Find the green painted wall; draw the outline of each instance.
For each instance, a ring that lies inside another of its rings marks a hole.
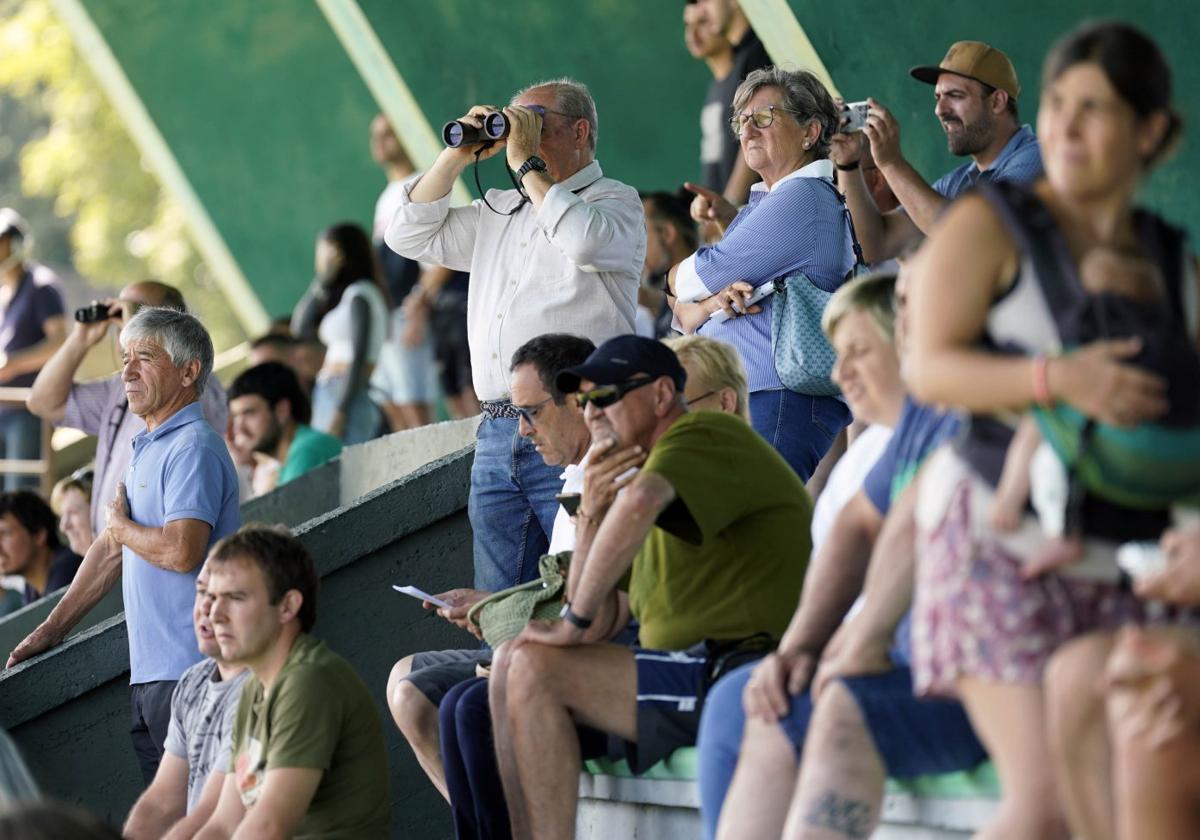
[[[214,3],[192,0],[158,4],[121,0],[82,0],[270,314],[287,313],[312,277],[313,237],[322,226],[344,218],[369,224],[383,179],[367,153],[367,127],[378,108],[316,4],[307,0]],[[601,158],[608,173],[642,187],[663,188],[693,176],[698,152],[698,110],[707,83],[705,69],[690,59],[682,45],[679,6],[674,3],[607,0],[600,2],[485,4],[464,0],[374,0],[360,4],[435,127],[479,100],[501,101],[533,78],[572,73],[592,86],[599,102]],[[486,185],[508,186],[499,161],[485,164]],[[645,82],[652,73],[670,82]]]
[[[950,44],[958,40],[984,40],[1005,51],[1011,57],[1022,85],[1021,120],[1035,125],[1043,58],[1056,39],[1085,19],[1123,18],[1145,29],[1164,49],[1174,70],[1178,106],[1193,133],[1197,126],[1193,92],[1200,88],[1200,64],[1195,49],[1196,7],[1165,0],[1056,0],[1008,0],[987,4],[962,0],[916,3],[893,0],[861,0],[832,4],[801,0],[787,0],[847,101],[875,97],[892,110],[901,122],[903,153],[931,182],[962,161],[948,154],[944,135],[933,114],[932,88],[908,77],[907,69],[917,64],[938,64]],[[1144,192],[1145,201],[1194,233],[1200,233],[1200,196],[1188,185],[1200,168],[1200,147],[1194,138],[1186,140],[1173,160],[1155,173]]]
[[[383,177],[369,157],[366,138],[369,122],[378,110],[317,6],[306,0],[260,0],[250,3],[195,0],[149,3],[132,0],[84,0],[86,6],[255,290],[271,315],[287,313],[313,276],[314,237],[321,228],[342,218],[370,222],[374,198],[383,185]]]
[[[473,0],[441,0],[435,3],[358,0],[361,7],[435,128],[477,103],[504,105],[515,91],[541,78],[569,75],[588,84],[597,103],[599,125],[597,154],[607,174],[643,189],[674,188],[699,174],[699,112],[711,75],[685,51],[682,38],[681,1],[591,0],[587,2],[534,2],[486,4]],[[486,172],[485,186],[511,187],[498,161],[480,168]]]

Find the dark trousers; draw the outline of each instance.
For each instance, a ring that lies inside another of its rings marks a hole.
[[[164,752],[164,746],[171,714],[171,703],[176,681],[157,681],[132,685],[130,692],[130,732],[134,750],[147,786],[153,780]]]
[[[496,757],[488,697],[488,681],[483,678],[473,678],[455,686],[444,697],[439,707],[440,735],[444,768],[457,840],[487,840],[511,837],[511,825]],[[585,760],[609,754],[609,740],[603,732],[585,727],[576,727],[580,742],[581,755]]]
[[[456,685],[444,697],[439,707],[439,725],[443,760],[456,837],[460,840],[511,837],[509,817],[496,759],[488,700],[488,680],[481,678],[472,678]]]

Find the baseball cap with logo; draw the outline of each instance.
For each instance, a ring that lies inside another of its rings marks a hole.
[[[556,388],[564,394],[579,391],[581,379],[587,379],[598,385],[618,384],[631,378],[637,373],[647,374],[652,378],[667,376],[675,382],[677,390],[682,392],[687,379],[686,372],[673,351],[659,341],[635,335],[625,335],[610,339],[596,348],[583,364],[560,371],[556,377]]]
[[[952,45],[939,65],[913,67],[910,71],[911,77],[928,84],[935,85],[940,74],[949,73],[965,77],[1004,91],[1014,100],[1019,99],[1020,87],[1014,67],[1008,57],[1001,51],[985,43],[977,41],[959,41]]]

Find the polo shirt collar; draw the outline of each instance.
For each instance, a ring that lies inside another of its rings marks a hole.
[[[153,432],[145,431],[140,433],[135,437],[147,440],[155,440],[173,430],[194,422],[203,420],[202,408],[201,403],[197,400],[183,407],[156,428]]]
[[[769,192],[786,182],[798,178],[818,178],[833,179],[834,165],[829,159],[818,159],[792,172],[780,179],[770,189],[760,181],[751,187],[751,192]]]
[[[1024,124],[1017,130],[1002,149],[997,157],[986,170],[980,170],[977,163],[972,162],[972,168],[975,173],[997,169],[1025,145],[1036,138],[1029,124]]]

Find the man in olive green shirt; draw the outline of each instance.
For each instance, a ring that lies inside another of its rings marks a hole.
[[[615,438],[621,447],[639,447],[649,454],[639,474],[614,501],[591,538],[577,541],[562,620],[532,623],[519,638],[498,653],[493,669],[490,696],[497,756],[516,836],[572,836],[581,746],[575,728],[578,723],[613,735],[636,773],[695,740],[705,691],[722,667],[762,654],[785,630],[799,596],[810,549],[811,502],[802,484],[787,464],[742,418],[712,411],[688,412],[683,396],[686,374],[671,349],[646,338],[622,336],[603,343],[583,365],[560,372],[556,386],[565,393],[576,392],[594,441]],[[640,649],[604,644],[618,610],[617,588],[628,573],[629,606],[640,623]],[[591,520],[591,512],[581,509],[576,516]]]
[[[259,495],[288,482],[338,456],[342,449],[341,440],[307,426],[311,413],[310,403],[292,368],[277,362],[264,362],[245,371],[234,380],[228,392],[230,429],[233,446],[250,457],[255,452],[260,456],[254,465],[254,495]]]
[[[387,766],[381,722],[369,691],[349,664],[308,633],[316,619],[317,572],[305,547],[285,531],[250,525],[216,543],[209,557],[210,620],[225,661],[247,665],[253,674],[243,688],[233,730],[231,763],[215,811],[196,838],[243,838],[308,837],[387,838],[390,815]]]

